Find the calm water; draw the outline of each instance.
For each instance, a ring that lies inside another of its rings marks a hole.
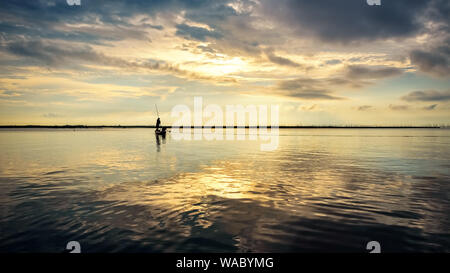
[[[260,152],[259,141],[175,141],[169,136],[158,144],[152,129],[98,130],[0,130],[0,252],[63,252],[68,241],[79,240],[83,252],[331,252],[339,251],[365,252],[366,242],[373,240],[380,242],[382,251],[450,252],[450,129],[298,129],[280,130],[279,147],[275,152]]]

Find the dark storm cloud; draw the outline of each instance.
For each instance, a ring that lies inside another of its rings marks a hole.
[[[199,45],[198,47],[197,45],[197,50],[198,48],[201,52],[205,53],[209,53],[212,54],[216,53],[216,51],[210,47],[206,46]]]
[[[333,90],[339,87],[352,88],[359,88],[373,84],[378,80],[403,74],[403,70],[394,67],[378,66],[346,66],[340,74],[332,77],[316,79],[310,78],[302,78],[280,81],[276,86],[276,90],[280,91],[282,95],[298,98],[309,99],[334,100],[344,99],[344,98],[333,95]],[[364,106],[358,110],[367,110],[371,107]]]
[[[193,19],[202,19],[206,21],[208,18],[216,20],[224,19],[228,16],[235,14],[234,9],[226,5],[230,0],[125,0],[83,0],[81,6],[69,6],[65,0],[38,0],[34,1],[24,0],[3,0],[0,9],[0,14],[5,15],[2,19],[15,17],[25,19],[29,22],[38,22],[41,24],[51,22],[73,22],[73,23],[99,20],[104,23],[121,24],[125,24],[123,19],[139,14],[143,14],[149,16],[153,16],[160,12],[177,12],[184,11]],[[151,26],[161,30],[163,26]]]
[[[207,37],[211,37],[217,39],[222,37],[222,36],[219,32],[213,31],[207,30],[209,29],[199,27],[191,26],[184,24],[180,24],[176,25],[176,35],[181,36],[187,39],[192,39],[201,41],[205,41]]]
[[[33,22],[42,25],[48,23],[62,22],[69,23],[85,22],[89,21],[93,22],[98,19],[104,23],[122,23],[121,18],[129,17],[135,14],[144,14],[153,15],[158,12],[172,8],[182,8],[184,5],[183,1],[177,1],[155,0],[150,1],[140,0],[130,0],[126,1],[114,0],[103,1],[89,0],[83,0],[81,6],[69,6],[65,0],[52,1],[41,0],[37,1],[17,0],[4,0],[0,8],[1,14],[6,16],[5,18],[10,18],[14,17],[23,19],[30,23]],[[188,4],[187,0],[185,3]]]
[[[347,77],[349,78],[364,79],[377,79],[395,76],[397,76],[403,73],[403,70],[393,67],[377,67],[359,66],[353,65],[347,67]]]
[[[252,1],[239,1],[239,6],[255,8],[252,14],[252,9],[235,9],[228,5],[231,1],[225,0],[131,0],[127,1],[115,0],[83,0],[81,6],[68,6],[65,0],[44,1],[4,0],[0,6],[0,38],[6,41],[13,41],[20,37],[25,37],[29,40],[37,40],[41,38],[70,41],[80,41],[90,45],[130,39],[152,40],[147,34],[148,29],[165,30],[165,26],[149,24],[145,19],[157,15],[167,18],[182,13],[188,22],[176,25],[176,35],[193,40],[211,42],[205,50],[232,56],[245,56],[283,66],[298,67],[303,66],[285,56],[276,54],[277,46],[283,43],[283,35],[297,34],[298,38],[315,36],[326,42],[346,42],[411,36],[424,30],[425,21],[439,23],[441,30],[448,26],[449,1],[439,0],[424,1],[420,0],[405,0],[383,1],[382,6],[368,6],[365,0],[338,1],[334,0],[299,0],[263,1],[259,4]],[[430,50],[421,49],[411,52],[411,62],[422,71],[443,77],[449,75],[449,50],[447,45]],[[403,71],[393,68],[366,68],[352,65],[348,70],[348,75],[356,86],[361,86],[361,79],[373,79],[399,75]],[[276,26],[275,30],[261,31],[254,25],[266,21]],[[146,16],[136,26],[128,22],[137,15]],[[49,63],[57,63],[41,52],[36,52]],[[340,64],[341,60],[329,60],[326,65]],[[198,27],[189,22],[206,24],[209,28]],[[19,47],[18,50],[25,54],[27,50]],[[12,47],[9,52],[15,52]],[[353,79],[360,79],[356,83]],[[71,28],[72,24],[78,27]]]
[[[362,105],[364,106],[359,106],[358,109],[360,111],[364,111],[374,108],[372,106],[368,105]]]
[[[330,95],[327,90],[303,90],[301,91],[295,91],[290,93],[289,96],[292,97],[301,99],[318,100],[342,100],[343,98]]]
[[[402,97],[402,100],[409,101],[425,101],[423,102],[430,101],[450,101],[450,90],[444,91],[429,90],[425,91],[415,91],[408,94]]]
[[[32,41],[18,40],[20,41],[10,42],[4,47],[0,48],[3,51],[22,57],[26,57],[30,62],[53,67],[60,67],[63,65],[69,65],[69,61],[75,59],[79,61],[84,61],[95,62],[103,59],[103,55],[95,52],[89,47],[76,47],[70,46],[62,47],[55,44],[38,41],[34,40]]]
[[[300,64],[297,63],[287,58],[275,55],[273,52],[273,50],[266,50],[265,53],[269,61],[270,61],[273,63],[278,64],[283,66],[300,67]]]
[[[298,78],[300,79],[282,81],[278,83],[280,84],[277,86],[281,89],[286,90],[292,90],[307,89],[311,89],[311,86],[317,85],[318,84],[318,80],[311,79],[305,78],[306,79]]]
[[[134,26],[127,24],[123,19],[129,16],[140,13],[145,13],[149,15],[153,15],[159,10],[169,9],[169,1],[118,1],[114,0],[108,1],[93,1],[83,0],[81,6],[69,6],[65,0],[51,1],[46,1],[42,0],[38,1],[4,0],[0,6],[0,16],[2,19],[0,26],[0,30],[8,39],[12,39],[16,36],[21,35],[36,38],[61,39],[71,41],[79,41],[91,43],[101,43],[102,40],[107,41],[113,41],[122,40],[127,38],[140,39],[147,39],[144,31]],[[91,26],[112,27],[112,31],[97,31]],[[63,30],[79,24],[83,24],[87,27],[71,30]],[[160,28],[157,26],[142,24],[141,28]]]
[[[229,17],[237,15],[236,11],[231,7],[226,4],[234,1],[222,0],[205,0],[203,1],[191,1],[186,7],[185,17],[193,21],[203,23],[208,25],[211,27],[216,28],[220,27],[220,24]],[[243,0],[242,3],[251,2]]]
[[[160,30],[162,30],[165,28],[161,25],[157,25],[145,24],[143,25],[154,29]]]
[[[300,99],[319,100],[340,100],[344,98],[338,97],[333,95],[331,91],[324,88],[322,88],[323,82],[319,80],[314,79],[302,78],[298,78],[300,79],[288,80],[279,82],[276,88],[278,90],[280,95],[282,95]]]
[[[133,27],[126,19],[138,15],[154,16],[161,13],[172,14],[178,14],[182,12],[186,18],[194,22],[204,23],[217,31],[211,34],[203,29],[189,28],[184,25],[178,26],[178,32],[192,39],[203,40],[207,37],[220,38],[227,35],[225,26],[228,18],[237,17],[250,21],[255,19],[250,8],[246,11],[237,11],[227,4],[233,1],[225,0],[130,0],[126,1],[118,0],[83,0],[81,6],[68,6],[65,0],[41,0],[37,1],[19,0],[3,0],[0,6],[0,16],[2,20],[0,27],[8,33],[18,33],[37,36],[55,35],[62,39],[73,39],[91,41],[98,39],[120,39],[116,36],[111,37],[82,32],[66,33],[57,30],[54,26],[84,23],[89,24],[102,24],[125,27]],[[348,0],[344,1],[328,0],[298,0],[262,1],[260,5],[253,1],[239,1],[239,5],[246,7],[255,7],[255,10],[262,11],[261,18],[285,25],[287,30],[296,32],[301,35],[311,34],[325,41],[350,42],[356,40],[369,40],[411,36],[424,29],[425,21],[444,22],[443,29],[448,22],[449,1],[441,0],[424,1],[420,0],[406,0],[384,1],[381,6],[368,6],[365,0]],[[147,24],[141,22],[141,26],[161,30],[164,26]],[[272,56],[275,62],[288,63],[281,59]]]
[[[430,105],[422,108],[425,110],[429,110],[428,111],[434,110],[437,106],[437,104],[432,104],[434,105]]]
[[[335,65],[343,63],[341,62],[343,61],[336,59],[332,59],[334,60],[329,60],[325,62],[325,64],[330,65]]]
[[[450,76],[450,39],[448,39],[446,44],[442,46],[437,47],[428,51],[424,50],[413,50],[410,54],[410,59],[412,64],[417,66],[420,71],[436,76],[441,77],[446,77]]]
[[[359,40],[370,40],[412,36],[424,29],[426,20],[439,21],[449,20],[445,13],[448,8],[448,1],[399,0],[391,1],[383,1],[381,6],[368,6],[365,0],[348,0],[344,1],[328,0],[282,0],[280,1],[263,1],[263,9],[267,16],[281,22],[301,35],[308,34],[318,37],[321,41],[347,43]]]
[[[2,21],[0,25],[0,31],[9,35],[26,35],[44,38],[54,38],[92,42],[99,40],[123,40],[131,35],[135,38],[141,37],[146,38],[141,28],[149,28],[161,30],[165,27],[158,25],[154,25],[143,22],[138,26],[129,24],[127,19],[137,15],[153,16],[163,12],[175,14],[185,10],[189,14],[194,13],[211,12],[211,16],[218,20],[217,15],[213,11],[219,12],[225,10],[220,7],[225,5],[227,1],[195,0],[190,1],[180,0],[129,0],[125,1],[117,0],[100,1],[94,0],[83,0],[81,6],[69,6],[65,0],[48,1],[44,0],[35,1],[21,0],[4,0],[0,6],[0,17]],[[118,29],[119,28],[126,29],[120,36],[112,32],[104,34],[79,31],[69,33],[58,29],[58,27],[82,24],[108,26]],[[193,35],[202,38],[202,32]],[[230,12],[221,14],[222,19]],[[197,17],[192,14],[192,18]]]
[[[400,111],[404,111],[409,109],[409,106],[407,105],[394,105],[390,104],[389,107],[391,110]]]
[[[393,67],[381,66],[358,66],[354,65],[352,66],[347,66],[342,69],[334,76],[327,78],[317,79],[310,83],[310,84],[316,88],[319,86],[323,89],[330,90],[336,89],[336,87],[355,88],[362,88],[369,85],[375,84],[379,80],[390,77],[401,75],[404,70]],[[292,84],[292,81],[287,81],[288,83]],[[304,78],[302,81],[304,82]]]
[[[131,60],[108,56],[102,53],[95,51],[90,46],[78,46],[62,45],[54,43],[38,41],[27,41],[23,40],[9,43],[7,46],[1,46],[0,51],[7,52],[22,57],[26,57],[28,61],[40,65],[44,65],[48,67],[63,68],[77,67],[83,69],[85,64],[94,64],[109,67],[133,70],[143,70],[160,71],[163,73],[170,73],[185,78],[205,81],[224,82],[235,82],[233,78],[207,76],[181,69],[177,66],[162,61],[145,59],[137,60]]]

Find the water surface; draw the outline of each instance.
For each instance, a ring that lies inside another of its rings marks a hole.
[[[81,243],[83,252],[346,252],[366,252],[366,243],[376,239],[384,252],[450,252],[450,130],[442,129],[280,129],[279,148],[272,152],[260,152],[260,141],[175,141],[168,135],[166,139],[156,139],[152,129],[46,130],[0,130],[0,252],[62,252],[68,241],[76,240]]]

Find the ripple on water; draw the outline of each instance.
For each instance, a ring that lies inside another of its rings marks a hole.
[[[336,252],[365,252],[366,242],[374,240],[379,241],[384,252],[450,252],[450,246],[450,199],[448,135],[437,136],[421,142],[421,136],[434,133],[407,132],[417,137],[400,138],[397,133],[386,130],[374,133],[353,131],[323,133],[302,131],[283,133],[277,152],[262,153],[253,142],[174,142],[169,139],[157,148],[154,137],[144,130],[118,130],[64,135],[63,131],[57,136],[49,132],[36,133],[33,146],[29,150],[9,148],[12,162],[0,170],[0,252],[63,252],[67,241],[79,240],[84,252]],[[21,137],[2,137],[14,147],[21,146]],[[55,137],[60,145],[49,147]]]

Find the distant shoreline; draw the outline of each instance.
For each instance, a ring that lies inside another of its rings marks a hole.
[[[115,128],[157,128],[153,125],[147,125],[149,126],[141,125],[100,125],[96,126],[96,125],[91,126],[85,125],[0,125],[0,129],[92,129]],[[339,129],[434,129],[447,128],[447,126],[279,126],[280,129],[319,129],[321,128],[330,129],[334,128]],[[205,129],[216,128],[220,128],[225,129],[228,127],[202,126],[191,126],[190,129],[200,128]],[[244,126],[246,127],[239,126],[235,126],[232,128],[243,128],[247,129],[252,128],[260,128],[257,126]],[[170,129],[172,126],[165,126]],[[268,128],[272,128],[269,125]]]

